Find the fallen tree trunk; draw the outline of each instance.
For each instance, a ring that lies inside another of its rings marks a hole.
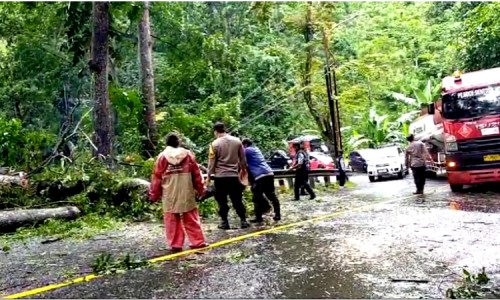
[[[17,175],[0,175],[0,185],[16,185],[20,186],[25,187],[28,185],[28,180],[24,177],[24,173],[20,173]]]
[[[50,218],[57,219],[69,219],[67,220],[75,219],[81,212],[77,207],[71,206],[65,207],[51,208],[39,209],[24,209],[4,211],[0,211],[0,232],[8,232],[16,229],[22,226],[27,225],[33,225],[43,221]]]
[[[149,189],[150,185],[150,182],[146,180],[138,178],[130,178],[126,179],[121,183],[120,188],[135,189],[142,189],[146,190]]]
[[[113,204],[116,205],[129,201],[131,192],[136,191],[143,195],[143,196],[147,198],[148,193],[150,186],[150,182],[139,178],[127,178],[116,188]]]
[[[37,184],[36,192],[38,196],[44,196],[54,201],[61,201],[66,199],[72,196],[77,195],[85,191],[85,184],[82,180],[78,180],[74,185],[70,186],[65,186],[61,181],[57,180],[58,181],[52,182],[42,181]]]

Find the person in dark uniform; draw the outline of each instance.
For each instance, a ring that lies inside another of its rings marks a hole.
[[[308,174],[309,170],[309,162],[307,153],[300,148],[300,143],[294,143],[293,146],[296,152],[296,157],[294,165],[293,164],[292,169],[296,171],[294,187],[294,196],[296,201],[300,200],[300,189],[302,185],[310,196],[311,201],[316,198],[316,196],[313,190],[309,184]]]
[[[309,163],[310,161],[310,157],[308,152],[305,147],[303,141],[300,145],[302,151],[303,150],[306,155],[306,158]],[[301,196],[305,196],[309,195],[306,191],[304,185],[301,185],[300,190],[300,194]],[[309,169],[310,165],[308,163],[308,171],[311,170]]]
[[[339,178],[338,176],[339,185],[340,187],[344,187],[345,184],[348,179],[346,173],[346,169],[342,150],[340,150],[339,153],[339,155],[337,159],[337,165],[339,172]]]

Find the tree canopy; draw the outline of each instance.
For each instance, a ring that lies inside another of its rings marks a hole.
[[[306,130],[324,131],[321,127],[329,117],[324,73],[325,55],[323,43],[326,37],[337,81],[341,125],[344,129],[344,147],[348,147],[352,136],[366,138],[366,146],[402,135],[407,120],[401,121],[401,117],[415,109],[394,95],[413,98],[420,102],[432,101],[441,78],[457,69],[469,71],[500,65],[500,22],[496,16],[500,3],[434,2],[357,2],[311,3],[312,40],[306,40],[308,2],[152,2],[149,7],[150,37],[154,83],[155,121],[144,118],[147,103],[144,98],[142,61],[139,57],[140,27],[144,6],[142,2],[110,2],[105,78],[109,87],[112,145],[115,157],[142,154],[148,134],[144,123],[154,124],[160,138],[173,129],[179,132],[201,160],[205,159],[207,145],[213,137],[211,127],[215,121],[223,121],[237,135],[250,137],[264,150],[287,147],[284,142]],[[0,116],[2,165],[29,170],[35,168],[57,147],[62,151],[63,144],[57,144],[62,132],[81,151],[90,151],[95,146],[92,137],[103,123],[93,122],[97,89],[92,49],[97,29],[92,3],[0,2]],[[306,74],[307,48],[312,52],[310,74]],[[311,103],[307,104],[304,97],[306,90],[311,92]],[[162,138],[157,143],[156,155],[162,147]],[[311,81],[304,86],[305,75],[310,75]],[[361,138],[355,138],[359,147]]]

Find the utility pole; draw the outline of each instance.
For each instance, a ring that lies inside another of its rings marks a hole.
[[[339,106],[339,102],[336,75],[336,70],[334,65],[333,70],[333,84],[334,98],[335,110],[336,120],[337,122],[336,127],[338,130],[338,136],[337,136],[339,144],[339,150],[343,150],[342,136],[341,129],[340,117]],[[334,59],[331,60],[334,61]]]
[[[330,117],[332,125],[332,130],[334,145],[334,157],[337,158],[339,154],[338,151],[339,150],[337,137],[336,136],[336,131],[337,131],[336,127],[337,123],[335,120],[335,110],[334,101],[332,93],[332,88],[330,75],[330,71],[328,65],[328,59],[326,59],[327,61],[324,68],[325,75],[325,79],[327,92],[329,108]]]
[[[340,122],[337,97],[338,96],[336,80],[336,75],[334,72],[333,80],[332,84],[332,76],[330,66],[330,59],[329,42],[327,34],[325,29],[323,28],[322,32],[323,34],[323,44],[325,55],[325,78],[327,90],[328,99],[330,115],[332,125],[333,139],[335,143],[335,149],[334,153],[335,157],[339,157],[339,153],[342,149],[342,142],[340,128]]]

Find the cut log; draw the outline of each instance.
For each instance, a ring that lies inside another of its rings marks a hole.
[[[125,179],[121,184],[120,188],[135,189],[148,190],[150,186],[150,182],[147,181],[143,179],[137,178],[127,178],[129,179]]]
[[[20,186],[25,187],[28,185],[28,181],[25,177],[25,174],[21,172],[17,175],[0,175],[0,185],[16,185]]]
[[[85,183],[81,180],[77,181],[74,185],[70,186],[65,186],[60,180],[53,182],[42,181],[37,184],[36,192],[38,196],[44,196],[54,201],[61,201],[73,196],[81,193],[85,191]]]
[[[27,225],[33,225],[41,222],[45,220],[50,218],[57,219],[64,219],[71,220],[76,218],[81,212],[77,207],[71,206],[65,207],[51,208],[39,209],[24,209],[4,211],[0,211],[0,232],[6,232],[14,230],[22,226]]]
[[[150,186],[150,182],[139,178],[128,178],[121,182],[121,183],[118,187],[114,192],[112,204],[116,206],[116,205],[120,205],[124,202],[129,202],[130,198],[130,193],[135,191],[140,193],[146,200]]]

